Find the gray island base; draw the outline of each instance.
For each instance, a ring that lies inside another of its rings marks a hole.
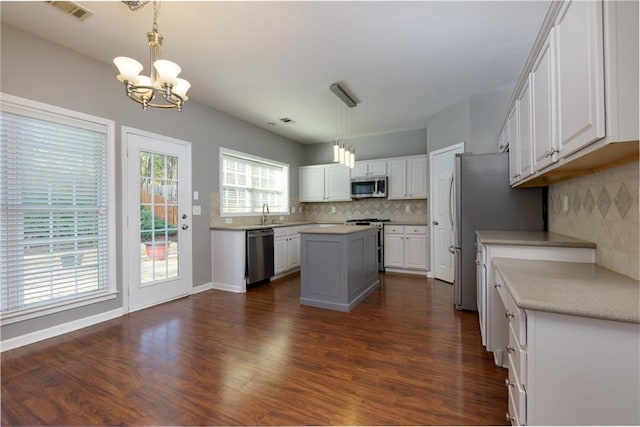
[[[300,304],[346,312],[352,309],[369,295],[379,286],[377,252],[377,228],[370,226],[333,226],[329,227],[317,227],[300,230],[301,240],[301,291]]]

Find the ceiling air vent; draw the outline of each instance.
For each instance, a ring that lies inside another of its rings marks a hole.
[[[93,15],[93,13],[87,9],[73,2],[69,1],[47,1],[47,3],[53,6],[64,13],[72,16],[76,18],[81,21],[83,21]]]

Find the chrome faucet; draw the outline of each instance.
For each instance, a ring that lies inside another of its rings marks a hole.
[[[269,214],[269,208],[267,203],[263,203],[262,208],[262,225],[265,225],[267,221],[267,214]],[[266,214],[265,213],[265,208],[266,210]]]

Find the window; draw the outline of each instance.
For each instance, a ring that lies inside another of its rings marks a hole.
[[[114,205],[112,200],[113,176],[113,122],[9,96],[3,94],[0,112],[0,243],[0,305],[3,323],[8,319],[19,320],[64,309],[81,301],[92,302],[114,290],[109,285],[115,281],[113,266]]]
[[[271,214],[288,214],[289,206],[289,166],[278,162],[220,148],[220,179],[221,185],[220,194],[221,216],[228,216],[241,215],[248,216],[261,214],[263,205],[267,204]]]

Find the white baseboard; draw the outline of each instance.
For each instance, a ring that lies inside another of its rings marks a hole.
[[[415,275],[424,276],[428,277],[429,273],[428,271],[424,270],[414,270],[395,268],[385,268],[385,272],[396,273],[408,274]]]
[[[213,282],[211,285],[213,289],[237,293],[244,293],[246,292],[246,288],[238,286],[236,286],[228,284]]]
[[[86,317],[73,321],[65,323],[48,328],[5,340],[0,342],[0,352],[9,350],[40,341],[74,331],[122,316],[124,313],[123,307],[95,315]]]
[[[190,294],[192,295],[213,289],[213,284],[214,283],[211,282],[193,287]]]

